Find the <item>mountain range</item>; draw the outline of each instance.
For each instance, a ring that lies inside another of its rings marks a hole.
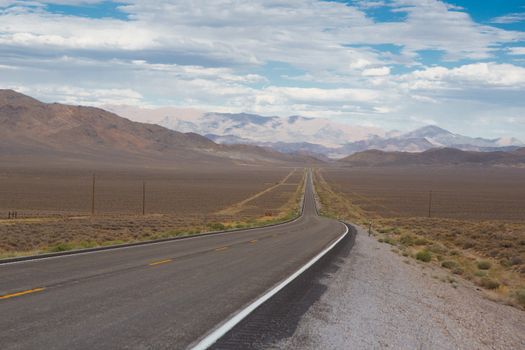
[[[429,126],[404,134],[386,133],[381,136],[373,135],[364,140],[349,142],[339,147],[331,147],[317,143],[301,142],[261,141],[255,144],[249,139],[232,135],[218,136],[210,133],[205,137],[193,132],[180,132],[158,125],[133,121],[99,108],[50,103],[45,103],[11,90],[0,90],[0,164],[16,162],[26,165],[37,162],[52,163],[61,162],[69,165],[93,162],[115,165],[160,165],[167,166],[191,164],[237,164],[317,165],[326,162],[336,166],[449,165],[477,164],[482,165],[525,166],[525,147],[519,148],[520,141],[513,139],[495,139],[472,138],[452,133],[434,126]],[[235,118],[237,124],[249,129],[252,124],[265,125],[269,122],[264,116],[242,115]],[[327,157],[337,151],[350,153],[335,162]],[[301,123],[308,119],[298,117],[291,123]],[[230,115],[222,115],[219,120],[232,120]],[[284,125],[282,120],[272,119],[274,123]],[[399,148],[409,149],[411,152],[400,152]]]
[[[434,125],[425,126],[411,132],[387,131],[377,128],[350,125],[323,118],[314,118],[297,116],[283,117],[272,116],[268,117],[252,114],[205,113],[201,111],[175,108],[145,109],[126,106],[107,106],[110,110],[134,120],[141,120],[159,124],[173,130],[199,133],[219,144],[248,144],[271,148],[279,152],[299,154],[307,154],[320,158],[340,159],[357,152],[373,149],[388,151],[411,152],[420,152],[434,148],[446,147],[469,151],[489,152],[499,150],[510,151],[524,145],[520,140],[510,137],[491,139],[472,137],[456,134]]]
[[[453,148],[436,148],[420,152],[386,152],[378,150],[370,150],[359,152],[339,160],[339,164],[347,166],[411,166],[434,165],[444,166],[445,165],[471,165],[514,166],[525,167],[525,147],[511,151],[493,151],[487,152],[465,151]]]
[[[55,103],[44,103],[30,97],[11,90],[0,90],[0,162],[19,161],[25,164],[38,161],[43,162],[57,161],[75,163],[84,161],[113,163],[117,160],[123,164],[146,164],[152,162],[166,164],[178,164],[191,162],[228,164],[229,163],[246,163],[263,162],[268,163],[317,162],[317,160],[307,156],[283,154],[273,150],[253,145],[224,145],[218,144],[203,136],[193,133],[184,133],[168,129],[159,125],[135,122],[99,108],[67,105]]]

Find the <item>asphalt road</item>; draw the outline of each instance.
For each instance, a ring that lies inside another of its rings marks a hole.
[[[310,175],[307,182],[303,215],[295,221],[276,226],[132,247],[0,265],[0,349],[177,349],[187,347],[251,301],[291,274],[344,233],[344,224],[317,216]]]

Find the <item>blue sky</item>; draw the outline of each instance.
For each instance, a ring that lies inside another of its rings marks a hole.
[[[267,115],[300,115],[328,118],[357,125],[403,130],[434,124],[468,135],[490,137],[509,135],[525,139],[525,0],[497,0],[394,0],[354,1],[274,0],[245,2],[229,0],[195,0],[191,1],[131,0],[120,1],[74,0],[42,1],[0,0],[0,88],[12,88],[44,100],[77,104],[190,107],[206,111],[249,112]]]

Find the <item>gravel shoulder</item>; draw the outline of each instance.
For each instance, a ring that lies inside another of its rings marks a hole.
[[[327,287],[326,291],[304,315],[292,337],[280,341],[272,347],[279,349],[495,349],[525,349],[525,313],[515,308],[488,300],[469,282],[458,280],[455,289],[451,283],[446,282],[447,272],[401,256],[391,251],[392,247],[370,237],[360,227],[352,251],[344,260],[339,269],[321,281]]]

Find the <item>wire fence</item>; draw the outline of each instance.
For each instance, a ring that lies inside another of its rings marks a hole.
[[[423,191],[419,190],[407,191],[364,191],[355,190],[347,192],[353,202],[368,211],[375,212],[382,216],[393,217],[397,216],[406,217],[438,217],[442,218],[492,220],[496,219],[507,220],[525,220],[525,196],[508,193],[498,193],[494,191],[478,191],[474,193],[470,191],[434,190]]]

